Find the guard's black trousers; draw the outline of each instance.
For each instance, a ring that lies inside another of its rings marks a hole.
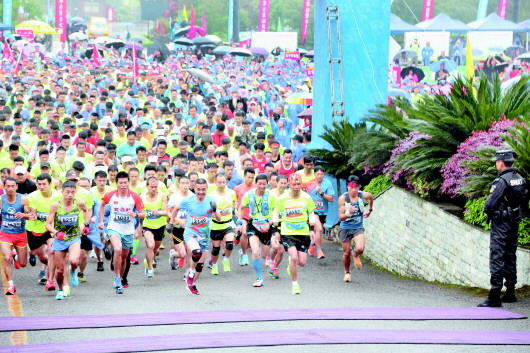
[[[501,290],[503,286],[504,279],[506,287],[514,287],[517,281],[516,260],[516,254],[518,239],[518,223],[504,219],[493,221],[490,236],[490,277],[491,289],[496,290]]]

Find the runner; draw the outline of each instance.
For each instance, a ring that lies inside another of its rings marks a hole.
[[[63,291],[64,271],[66,253],[69,254],[68,259],[70,266],[69,284],[75,288],[79,283],[76,271],[80,261],[80,253],[81,235],[88,235],[90,231],[88,223],[85,223],[82,230],[80,229],[81,213],[82,211],[86,220],[90,219],[90,213],[84,202],[80,199],[76,199],[77,186],[73,181],[68,181],[63,184],[62,191],[63,198],[53,203],[50,207],[46,222],[46,228],[55,239],[52,245],[56,267],[55,276],[57,283],[59,289],[55,298],[58,300],[63,300],[65,296]]]
[[[237,186],[233,189],[235,191],[237,198],[237,208],[239,209],[240,204],[244,194],[255,187],[254,180],[256,172],[253,168],[249,167],[244,169],[244,183]],[[239,251],[239,265],[244,266],[249,264],[248,257],[246,253],[249,245],[248,241],[248,237],[241,234],[240,238],[236,239],[236,243],[241,242],[241,248]],[[248,218],[248,209],[245,209],[240,217]],[[238,224],[238,227],[241,227],[241,224]]]
[[[284,216],[280,214],[279,217],[279,225],[275,231],[271,235],[271,245],[270,258],[268,272],[271,277],[277,279],[279,278],[279,272],[277,269],[283,258],[283,254],[285,250],[285,248],[281,242],[280,239],[281,222]],[[288,178],[284,175],[279,174],[277,180],[277,187],[271,190],[271,195],[273,195],[276,200],[280,199],[286,192],[288,184]]]
[[[291,277],[292,281],[292,294],[299,294],[301,293],[298,281],[298,267],[305,265],[307,258],[307,253],[310,243],[310,236],[314,236],[314,223],[315,225],[314,203],[310,196],[306,193],[302,192],[302,179],[300,175],[296,173],[289,178],[290,191],[278,200],[274,213],[274,226],[278,227],[280,215],[284,215],[281,225],[281,239],[289,255],[289,262],[288,273]]]
[[[147,181],[147,189],[142,193],[141,197],[144,201],[145,211],[145,218],[143,221],[143,233],[147,248],[144,261],[145,269],[145,273],[148,278],[154,277],[154,272],[153,268],[156,263],[155,257],[164,237],[165,227],[167,223],[166,219],[168,215],[168,200],[166,195],[158,191],[158,181],[156,177],[150,177]]]
[[[168,223],[174,227],[169,227],[173,241],[172,247],[169,253],[169,263],[172,270],[174,270],[180,267],[184,267],[184,262],[186,255],[186,249],[183,236],[187,217],[185,210],[180,209],[175,218],[173,223]],[[174,207],[180,205],[181,201],[194,195],[189,189],[190,181],[187,176],[181,176],[178,180],[178,190],[174,192],[169,201],[168,206],[172,214]],[[169,218],[171,221],[171,213]]]
[[[100,170],[95,173],[94,181],[96,185],[89,189],[99,202],[101,204],[102,199],[105,194],[112,191],[112,187],[106,184],[107,182],[107,174],[104,170]],[[111,242],[107,240],[104,236],[105,232],[98,229],[98,231],[103,241],[104,247],[103,249],[105,253],[107,260],[111,260],[111,252],[108,248]],[[97,261],[97,272],[104,272],[104,263],[101,256],[101,251],[97,246],[95,250]],[[99,207],[94,210],[94,216],[98,217],[98,221],[97,225],[99,226]],[[109,222],[104,221],[106,225]]]
[[[229,258],[233,249],[235,233],[234,229],[235,225],[233,220],[237,199],[236,192],[227,188],[226,177],[224,174],[217,174],[215,178],[216,188],[208,195],[215,200],[217,205],[219,214],[222,216],[220,222],[212,218],[211,231],[212,249],[211,253],[212,257],[212,264],[211,273],[218,276],[219,272],[217,263],[219,256],[221,244],[224,240],[225,248],[223,262],[223,268],[224,272],[230,272],[230,262]]]
[[[292,151],[289,149],[285,149],[281,159],[277,162],[275,164],[275,170],[279,172],[280,174],[284,175],[288,178],[298,170],[298,164],[292,161]]]
[[[256,188],[247,192],[243,197],[238,212],[239,218],[242,222],[242,232],[243,236],[248,236],[251,249],[252,249],[252,261],[256,276],[256,280],[253,286],[258,287],[263,286],[262,271],[262,263],[259,257],[261,250],[261,255],[264,259],[268,256],[271,239],[271,233],[272,231],[270,221],[272,213],[275,207],[276,199],[267,188],[268,181],[265,174],[259,174],[256,178]],[[248,207],[249,211],[249,219],[242,217],[242,210]]]
[[[5,295],[16,295],[16,290],[13,279],[12,264],[16,270],[27,265],[27,237],[25,229],[25,220],[31,220],[35,219],[35,214],[31,212],[26,197],[17,193],[18,184],[16,179],[11,177],[7,177],[4,182],[4,189],[5,193],[1,195],[0,202],[2,220],[0,230],[0,245],[2,253],[4,257],[4,268],[8,286]]]
[[[114,250],[114,258],[113,258],[115,277],[113,284],[117,294],[123,294],[122,277],[124,272],[129,251],[132,246],[134,235],[136,218],[144,219],[144,206],[138,194],[132,192],[129,188],[129,175],[122,171],[117,174],[116,178],[118,189],[107,194],[103,197],[100,209],[100,219],[99,230],[105,229],[104,219],[106,203],[110,205],[110,213],[109,222],[107,225],[107,231]]]
[[[320,165],[314,168],[315,179],[312,184],[310,184],[307,191],[315,203],[315,214],[319,217],[316,217],[314,237],[311,239],[311,243],[308,252],[309,256],[314,256],[316,251],[316,255],[319,260],[325,257],[324,253],[321,248],[322,244],[322,238],[326,216],[328,212],[328,204],[333,201],[335,193],[330,181],[324,178],[325,174],[325,170]]]
[[[186,211],[187,217],[186,226],[184,232],[184,240],[191,259],[187,273],[186,278],[187,289],[193,294],[198,295],[199,293],[195,285],[202,271],[207,252],[209,251],[210,235],[210,221],[213,216],[217,221],[221,221],[221,216],[217,210],[217,206],[213,198],[206,195],[207,187],[206,179],[200,178],[196,181],[195,195],[184,199],[181,204],[175,207],[171,215],[171,223],[175,223],[175,218],[178,210],[182,209]]]
[[[338,237],[342,244],[343,254],[342,259],[345,271],[344,282],[351,282],[352,278],[350,271],[351,257],[351,241],[353,238],[355,245],[355,251],[353,257],[355,269],[362,269],[362,263],[360,257],[364,250],[365,244],[365,240],[363,224],[363,218],[369,217],[372,211],[373,203],[373,197],[370,193],[359,191],[360,187],[359,178],[352,174],[348,179],[347,187],[348,191],[339,197],[338,201],[339,209],[339,219],[341,222],[339,228]],[[365,208],[367,203],[368,209]]]
[[[314,159],[312,156],[306,155],[303,158],[304,165],[303,169],[296,172],[296,174],[300,175],[302,179],[302,190],[307,191],[309,187],[313,182],[315,178],[314,170],[313,169],[314,163]]]
[[[51,188],[52,177],[48,174],[40,174],[36,180],[38,190],[28,195],[28,204],[32,213],[36,214],[36,219],[26,223],[28,242],[30,253],[30,265],[34,266],[36,262],[34,256],[38,257],[42,265],[38,280],[40,284],[45,285],[45,291],[55,291],[56,288],[54,283],[55,271],[55,267],[54,256],[52,246],[54,240],[46,228],[46,221],[50,206],[54,202],[62,198],[62,193]],[[46,277],[46,266],[48,271]]]

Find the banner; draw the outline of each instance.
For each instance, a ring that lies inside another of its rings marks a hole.
[[[115,11],[113,7],[107,7],[107,21],[110,23],[114,22],[115,18]]]
[[[60,41],[63,42],[67,40],[67,0],[56,0],[55,27],[59,30],[60,34]]]
[[[284,58],[284,59],[289,60],[300,60],[300,52],[296,51],[285,51]]]
[[[267,32],[268,30],[268,22],[269,14],[270,0],[260,0],[259,20],[258,29],[259,32]]]
[[[468,36],[467,40],[466,49],[466,62],[465,64],[466,68],[466,72],[469,78],[474,78],[475,74],[474,67],[474,62],[472,52],[472,48],[470,39]]]
[[[16,33],[22,37],[25,38],[29,39],[33,39],[34,37],[34,31],[32,30],[16,30]]]
[[[301,43],[304,44],[307,35],[307,31],[310,15],[311,4],[311,0],[304,0],[302,16],[301,40]]]
[[[424,0],[422,15],[422,22],[433,18],[434,0]]]
[[[2,22],[7,25],[12,25],[12,15],[13,7],[12,0],[4,0],[3,3],[3,20]],[[4,33],[3,37],[6,38],[11,34],[11,31],[4,31]]]
[[[189,21],[187,13],[186,7],[184,4],[182,11],[182,17],[183,21],[189,22],[187,21]]]
[[[479,2],[477,10],[477,16],[476,20],[480,20],[483,19],[487,16],[488,0],[479,0]]]
[[[196,17],[194,7],[192,7],[190,13],[190,26],[196,26]]]
[[[239,41],[239,45],[237,45],[241,48],[250,48],[251,46],[251,39],[247,39],[245,40]]]
[[[2,55],[2,60],[7,60],[11,65],[15,62],[15,58],[13,53],[7,41],[5,41]]]
[[[307,65],[306,70],[306,76],[309,77],[313,77],[314,75],[314,66],[312,65]]]
[[[233,38],[233,0],[228,0],[228,25],[227,34],[228,42],[231,42]]]
[[[202,18],[202,26],[201,26],[204,30],[206,33],[208,28],[204,12],[203,11],[201,16]]]
[[[506,14],[508,6],[508,0],[500,0],[498,10],[498,14],[501,18],[506,19]]]
[[[102,67],[102,62],[99,50],[97,48],[96,44],[93,45],[93,50],[92,57],[94,66],[100,67],[101,65]]]

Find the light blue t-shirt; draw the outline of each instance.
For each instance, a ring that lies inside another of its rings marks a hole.
[[[212,212],[210,202],[216,202],[212,197],[208,196],[201,202],[197,201],[195,194],[183,200],[180,205],[180,209],[184,210],[187,215],[186,226],[184,232],[184,236],[209,240],[210,236],[210,225],[212,216]]]
[[[316,190],[316,183],[311,185],[308,191],[309,194],[313,200],[315,204],[315,208],[314,212],[318,215],[322,215],[327,214],[328,210],[328,206],[329,202],[322,197]],[[335,196],[335,192],[332,185],[330,181],[326,179],[323,179],[320,187],[323,193],[327,195]]]

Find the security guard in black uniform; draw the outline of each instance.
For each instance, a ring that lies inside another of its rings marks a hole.
[[[497,177],[491,184],[490,194],[485,202],[484,211],[492,222],[490,238],[490,278],[491,288],[487,300],[477,306],[482,307],[501,307],[503,302],[517,302],[514,291],[517,280],[516,265],[516,254],[518,239],[518,227],[523,217],[523,212],[528,206],[528,192],[525,181],[513,166],[514,158],[513,152],[509,150],[496,151],[494,160],[499,173]],[[500,294],[504,283],[506,291],[501,299]]]

